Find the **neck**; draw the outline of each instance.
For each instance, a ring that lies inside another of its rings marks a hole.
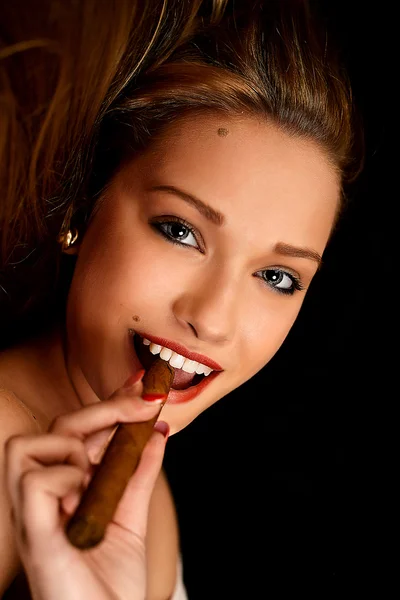
[[[59,415],[80,408],[84,403],[77,393],[69,373],[67,365],[63,330],[61,326],[56,326],[42,335],[18,345],[3,353],[0,360],[0,386],[10,389],[32,412],[40,423],[43,429],[47,429],[51,422]]]

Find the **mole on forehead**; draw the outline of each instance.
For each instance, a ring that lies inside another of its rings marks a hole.
[[[220,137],[226,137],[228,135],[229,131],[229,130],[223,127],[219,127],[217,132]]]

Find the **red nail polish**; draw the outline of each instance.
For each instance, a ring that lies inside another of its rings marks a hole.
[[[142,396],[142,399],[147,402],[155,402],[160,403],[166,400],[167,396],[167,394],[144,393]]]
[[[142,369],[135,374],[130,376],[127,380],[122,387],[125,388],[129,388],[133,386],[134,384],[140,382],[143,377],[145,373],[145,369]]]
[[[166,438],[168,437],[170,429],[169,424],[163,421],[157,421],[155,425],[154,424],[154,429],[159,432]]]

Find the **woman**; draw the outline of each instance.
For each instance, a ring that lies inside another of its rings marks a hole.
[[[157,480],[167,436],[183,429],[200,413],[258,372],[275,354],[295,321],[343,204],[343,185],[356,173],[351,97],[346,81],[315,30],[306,6],[248,2],[244,11],[227,12],[220,25],[210,27],[176,50],[163,64],[144,69],[111,104],[100,123],[93,164],[81,197],[69,202],[59,240],[64,257],[73,261],[70,281],[63,275],[67,290],[65,308],[40,331],[3,352],[0,362],[0,379],[6,403],[2,419],[6,449],[6,473],[18,549],[34,598],[77,597],[171,597],[178,551],[172,504],[162,479]],[[116,422],[148,420],[159,408],[143,403],[139,371],[157,355],[175,367],[175,380],[155,431],[143,455],[140,466],[127,489],[102,545],[84,554],[69,546],[63,528],[91,475],[90,460],[95,463]],[[3,523],[8,527],[7,498],[3,498]],[[162,556],[151,556],[161,546]]]

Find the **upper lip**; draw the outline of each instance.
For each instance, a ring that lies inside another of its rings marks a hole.
[[[161,338],[150,335],[149,334],[136,332],[137,334],[153,343],[161,346],[166,347],[190,360],[192,360],[201,363],[215,371],[222,371],[223,369],[218,363],[206,356],[189,350],[183,345],[169,340],[165,338]]]

